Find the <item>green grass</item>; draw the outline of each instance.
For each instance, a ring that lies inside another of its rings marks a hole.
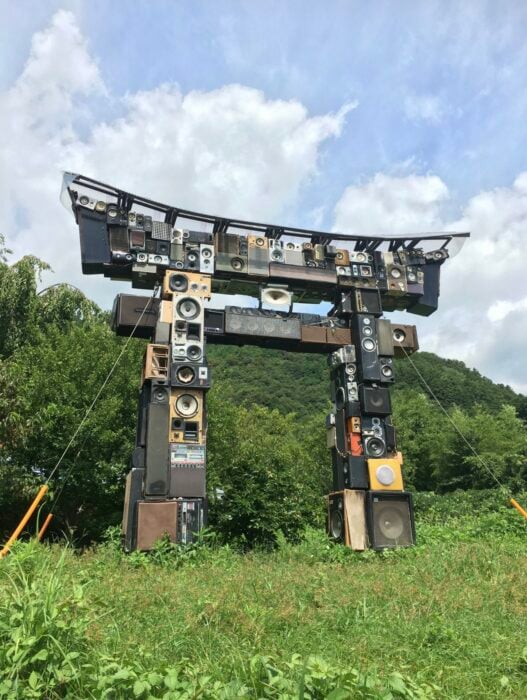
[[[300,545],[281,544],[276,552],[239,554],[226,547],[203,546],[185,551],[162,546],[153,557],[139,554],[124,557],[112,543],[80,554],[60,546],[22,545],[0,565],[0,680],[0,697],[135,697],[193,697],[472,698],[527,698],[527,589],[525,583],[527,529],[519,516],[507,511],[464,517],[440,523],[434,512],[422,516],[419,531],[421,544],[416,548],[383,554],[356,554],[329,544],[321,532],[309,531]],[[20,660],[8,655],[15,627],[21,639],[32,639],[26,665],[13,672]],[[179,678],[177,690],[168,691],[170,672]],[[58,683],[52,670],[61,667],[64,678]],[[71,652],[80,654],[77,659],[63,660]],[[41,640],[48,634],[59,645]],[[37,692],[31,696],[30,673]]]

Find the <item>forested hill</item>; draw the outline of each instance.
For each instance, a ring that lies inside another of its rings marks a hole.
[[[220,385],[225,396],[237,402],[262,405],[278,409],[284,413],[294,412],[300,417],[306,417],[325,410],[329,401],[329,374],[324,355],[292,353],[251,347],[212,346],[207,351],[215,383]],[[432,353],[420,352],[412,357],[414,363],[441,402],[446,407],[457,406],[466,409],[478,403],[489,411],[498,410],[505,404],[515,406],[520,417],[527,420],[527,397],[516,393],[508,386],[496,384],[459,361],[443,359]],[[416,390],[425,391],[414,369],[408,359],[396,360],[396,382],[393,388],[394,393],[410,388]]]

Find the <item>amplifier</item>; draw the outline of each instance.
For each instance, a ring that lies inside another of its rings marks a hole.
[[[177,498],[186,497],[206,497],[205,445],[184,444],[172,443],[170,446],[170,481],[169,496]]]

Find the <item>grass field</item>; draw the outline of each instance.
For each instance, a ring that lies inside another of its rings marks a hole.
[[[224,546],[203,545],[183,551],[163,546],[152,556],[138,554],[123,556],[113,542],[81,554],[60,546],[22,545],[0,565],[0,697],[223,698],[247,697],[412,698],[527,698],[527,593],[525,578],[527,530],[518,515],[505,510],[476,518],[467,516],[441,524],[428,517],[419,524],[420,545],[413,549],[382,554],[356,554],[328,543],[322,532],[308,531],[302,544],[292,545],[282,542],[276,551],[239,554]]]

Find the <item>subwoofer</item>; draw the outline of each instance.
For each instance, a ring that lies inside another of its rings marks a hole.
[[[370,545],[373,549],[381,549],[411,546],[415,544],[415,529],[412,496],[408,491],[403,493],[368,491],[367,496],[366,512]]]

